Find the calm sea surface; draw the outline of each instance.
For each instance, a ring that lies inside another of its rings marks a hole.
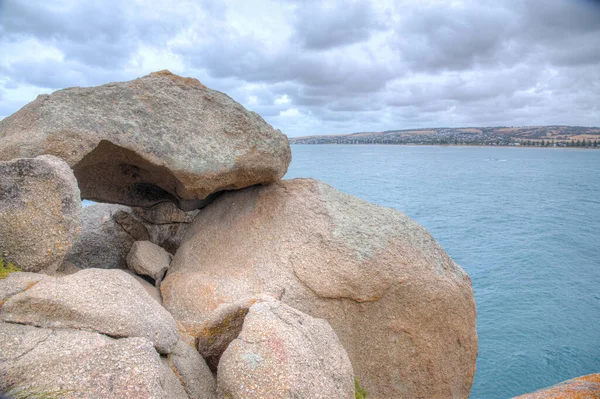
[[[325,181],[338,189],[374,203],[398,209],[426,227],[456,262],[472,277],[478,313],[479,355],[471,399],[503,399],[551,385],[566,379],[600,371],[600,151],[590,150],[460,147],[385,146],[370,145],[293,145],[293,159],[286,178],[311,177]]]

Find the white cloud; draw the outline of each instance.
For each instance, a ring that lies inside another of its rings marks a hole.
[[[275,99],[275,104],[281,105],[282,104],[287,104],[291,103],[291,100],[286,93],[282,95],[278,96]]]
[[[290,108],[283,111],[280,111],[279,116],[286,117],[298,117],[302,115],[302,113],[296,108]]]

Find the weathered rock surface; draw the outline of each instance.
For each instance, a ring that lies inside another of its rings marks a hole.
[[[158,245],[163,248],[168,252],[174,255],[182,242],[190,223],[181,222],[183,223],[157,224],[145,224],[150,234],[150,241]]]
[[[33,159],[18,159],[11,162],[0,162],[0,253],[6,259],[18,265],[23,271],[36,272],[45,271],[50,273],[56,270],[80,233],[81,227],[81,205],[80,194],[74,174],[65,162],[53,156],[41,156]]]
[[[219,305],[262,294],[281,296],[283,302],[309,315],[327,320],[332,326],[349,355],[360,383],[373,398],[467,398],[473,379],[477,352],[476,311],[470,279],[447,255],[426,230],[400,212],[367,203],[315,180],[297,179],[225,194],[197,215],[174,259],[161,288],[164,304],[187,333],[198,336],[204,322]]]
[[[30,288],[43,279],[49,277],[43,274],[24,272],[14,272],[9,274],[6,278],[0,280],[0,308],[7,299],[12,296]]]
[[[119,205],[107,204],[97,204],[83,208],[82,221],[83,226],[81,236],[75,243],[72,250],[68,254],[65,260],[81,268],[100,268],[104,269],[121,268],[126,268],[126,257],[135,241],[150,239],[149,233],[142,222],[131,216],[131,208]]]
[[[114,337],[145,337],[151,342],[160,353],[170,353],[179,338],[175,322],[170,314],[152,298],[133,277],[120,270],[87,269],[68,276],[44,279],[28,290],[10,297],[3,306],[0,312],[0,318],[4,321],[46,327],[64,329],[82,329],[94,331]]]
[[[220,305],[210,314],[205,317],[202,323],[197,330],[196,345],[198,351],[206,361],[211,370],[216,373],[221,356],[233,340],[237,338],[242,330],[245,318],[251,306],[265,299],[272,300],[272,297],[264,295],[254,298],[241,299],[235,303],[224,303]]]
[[[238,189],[256,184],[276,181],[285,174],[291,158],[291,153],[286,136],[272,128],[258,114],[248,111],[225,94],[207,88],[196,79],[179,77],[167,71],[160,71],[132,81],[87,88],[71,88],[40,96],[14,114],[0,121],[0,160],[51,154],[62,158],[72,167],[79,182],[82,198],[100,201],[147,207],[166,201],[174,202],[182,209],[189,210],[201,207],[210,195],[223,190]]]
[[[126,206],[110,204],[96,204],[82,208],[83,227],[81,236],[75,243],[65,260],[81,268],[101,268],[105,269],[120,268],[127,268],[126,259],[134,242],[148,240],[173,254],[179,247],[192,218],[197,212],[181,212],[186,216],[170,218],[175,220],[184,219],[180,222],[176,221],[165,223],[153,223],[148,220],[162,220],[158,217],[153,218],[141,213],[139,209],[133,209]],[[170,211],[172,215],[182,216],[174,212]],[[162,210],[169,207],[158,207]]]
[[[129,268],[139,275],[147,276],[154,280],[158,287],[171,263],[172,255],[157,245],[149,241],[136,241],[132,246],[126,260]]]
[[[182,383],[176,374],[174,370],[168,360],[167,358],[161,357],[161,369],[162,379],[161,384],[164,390],[167,394],[168,399],[190,399],[183,387]]]
[[[162,299],[160,291],[157,287],[135,273],[130,270],[122,270],[134,278],[146,291],[146,292],[162,306]]]
[[[179,223],[191,223],[196,215],[198,214],[199,210],[194,210],[186,212],[180,209],[172,202],[163,202],[149,208],[141,208],[139,207],[133,208],[135,213],[150,224],[161,225]]]
[[[221,357],[217,378],[219,397],[224,398],[238,399],[287,398],[354,398],[354,376],[350,360],[334,332],[327,322],[321,319],[315,319],[274,299],[259,302],[251,306],[247,315],[240,335],[230,344]]]
[[[59,268],[55,271],[57,272],[52,273],[52,276],[61,276],[73,274],[82,270],[81,268],[80,268],[74,264],[68,261],[63,261]]]
[[[172,254],[175,254],[181,243],[190,224],[199,211],[195,210],[186,212],[179,209],[172,203],[166,202],[147,209],[137,207],[133,209],[133,214],[138,217],[145,225],[150,235],[150,241],[160,246]]]
[[[151,342],[144,338],[112,339],[100,334],[84,331],[46,329],[0,322],[0,381],[4,387],[12,387],[14,391],[30,391],[49,394],[60,391],[70,398],[92,398],[171,399],[163,387],[166,377],[161,366],[160,359]]]
[[[132,271],[127,269],[120,269],[122,270],[134,278],[146,291],[146,292],[162,306],[162,298],[159,290],[154,284],[150,284],[150,282]],[[67,261],[65,261],[53,276],[63,276],[73,274],[82,270],[82,269]]]
[[[194,348],[182,340],[180,340],[168,358],[170,364],[180,379],[184,388],[190,399],[216,399],[216,381],[213,375],[204,360]]]
[[[600,374],[591,374],[565,381],[548,388],[542,389],[532,393],[519,396],[514,399],[549,399],[553,398],[568,399],[600,399]]]

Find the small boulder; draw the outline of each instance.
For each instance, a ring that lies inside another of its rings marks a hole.
[[[519,396],[513,399],[552,399],[556,398],[565,399],[596,399],[600,398],[600,374],[590,374],[588,375],[568,380],[547,388],[539,390],[535,392]]]
[[[170,265],[172,257],[172,255],[157,245],[149,241],[136,241],[132,246],[126,260],[129,268],[139,275],[150,277],[154,281],[156,286],[158,287]]]
[[[168,399],[172,397],[162,386],[164,380],[168,378],[161,367],[160,357],[149,340],[142,338],[113,339],[97,333],[85,331],[47,329],[9,323],[0,323],[0,379],[3,390],[14,393],[28,393],[33,397],[60,397],[77,398]]]
[[[321,319],[315,319],[276,300],[258,302],[251,306],[247,315],[240,335],[228,347],[223,354],[219,363],[217,378],[219,397],[231,399],[326,398],[353,399],[355,394],[354,389],[354,375],[349,358],[334,332],[327,322]]]
[[[147,207],[163,202],[173,202],[181,209],[190,210],[202,207],[214,193],[277,181],[285,174],[291,159],[291,153],[287,137],[267,124],[258,114],[249,111],[226,95],[208,88],[195,79],[180,77],[164,70],[127,82],[111,83],[96,87],[70,88],[39,96],[16,113],[0,121],[0,161],[23,157],[34,157],[41,154],[53,154],[65,160],[73,169],[79,183],[82,198],[125,205]]]
[[[151,297],[133,277],[120,270],[86,269],[74,274],[61,277],[44,279],[28,290],[10,297],[3,306],[0,312],[0,317],[3,321],[59,329],[84,329],[94,331],[114,337],[143,337],[149,339],[160,353],[169,353],[174,347],[178,339],[177,327],[171,315]]]
[[[0,162],[0,256],[14,263],[24,271],[52,273],[59,267],[63,259],[72,247],[81,230],[81,205],[80,194],[76,179],[68,164],[55,156],[45,155],[32,159],[19,159],[9,162]]]

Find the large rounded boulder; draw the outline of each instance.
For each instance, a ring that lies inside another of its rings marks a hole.
[[[372,398],[468,398],[473,378],[477,353],[476,312],[471,282],[467,274],[446,254],[425,229],[400,212],[371,204],[336,190],[326,184],[308,179],[296,179],[224,194],[198,214],[188,231],[161,286],[164,303],[185,334],[199,336],[216,309],[239,299],[265,294],[280,298],[282,302],[314,317],[325,319],[331,325],[349,355],[356,377]]]
[[[0,258],[15,264],[24,271],[52,273],[57,270],[81,233],[81,205],[80,194],[75,177],[67,164],[59,158],[45,155],[34,158],[25,158],[7,162],[0,162]]]
[[[257,114],[248,110],[223,93],[208,89],[196,79],[177,76],[167,71],[162,71],[128,82],[114,83],[88,88],[71,88],[40,96],[14,114],[0,121],[0,161],[51,153],[63,159],[73,168],[78,181],[82,198],[128,205],[148,207],[158,203],[170,201],[187,210],[199,208],[209,201],[211,194],[225,190],[242,188],[256,184],[274,182],[285,174],[291,158],[287,137],[271,127]]]

